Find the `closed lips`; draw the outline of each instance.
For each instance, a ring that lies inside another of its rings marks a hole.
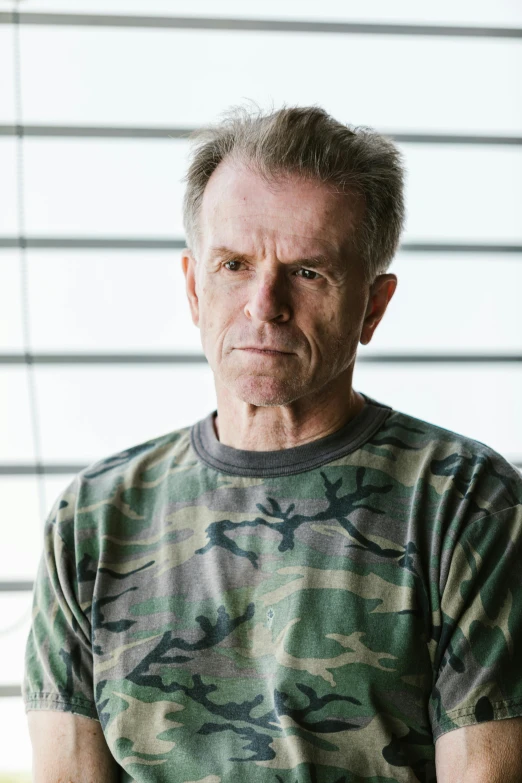
[[[275,348],[263,347],[261,348],[253,346],[248,346],[243,348],[243,350],[253,350],[265,352],[266,352],[288,353]]]

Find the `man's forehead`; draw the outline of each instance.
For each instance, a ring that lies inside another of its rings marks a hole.
[[[272,187],[257,173],[236,165],[227,165],[226,161],[213,173],[205,190],[200,218],[207,247],[232,247],[246,256],[252,251],[252,244],[259,246],[260,240],[277,241],[280,245],[291,244],[299,254],[314,255],[339,251],[355,218],[353,198],[347,205],[348,195],[335,194],[323,183],[306,181],[296,177],[286,178]]]
[[[339,223],[318,220],[307,220],[305,216],[292,213],[288,215],[268,209],[243,213],[232,212],[229,216],[223,214],[221,220],[211,220],[204,222],[203,233],[205,252],[208,258],[234,254],[253,259],[265,255],[274,255],[283,260],[289,261],[316,256],[327,256],[332,259],[341,254],[346,244],[346,231],[340,230]]]
[[[354,209],[358,200],[354,193],[349,192],[343,193],[339,192],[331,185],[312,179],[306,179],[296,174],[282,174],[269,181],[258,172],[245,164],[237,162],[225,160],[213,172],[205,188],[202,205],[203,211],[209,214],[216,212],[222,213],[230,209],[244,208],[245,214],[261,207],[270,209],[270,205],[297,215],[301,212],[306,216],[317,215]]]
[[[305,230],[296,232],[283,225],[276,223],[275,227],[269,227],[265,222],[255,226],[232,220],[205,226],[202,237],[203,242],[201,248],[203,255],[209,263],[219,260],[226,260],[240,257],[249,261],[259,260],[265,256],[274,256],[282,262],[288,263],[308,261],[310,266],[333,267],[345,261],[347,251],[350,246],[350,238],[345,235],[336,236],[324,231],[310,231],[310,225]]]

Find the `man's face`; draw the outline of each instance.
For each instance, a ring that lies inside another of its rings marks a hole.
[[[182,258],[193,322],[200,327],[203,350],[214,373],[216,388],[223,388],[242,401],[257,406],[281,406],[315,393],[352,369],[368,303],[369,292],[360,265],[350,251],[350,242],[362,213],[362,203],[351,195],[334,194],[326,185],[291,177],[270,188],[258,174],[237,163],[224,160],[213,173],[205,189],[200,217],[201,238],[197,261],[188,253]],[[259,352],[250,348],[274,349],[280,353]]]

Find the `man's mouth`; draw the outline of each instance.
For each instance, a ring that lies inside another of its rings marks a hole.
[[[278,356],[285,355],[289,355],[289,353],[284,351],[280,351],[276,349],[268,348],[247,347],[240,349],[243,350],[260,354],[275,355],[275,356],[280,355]]]

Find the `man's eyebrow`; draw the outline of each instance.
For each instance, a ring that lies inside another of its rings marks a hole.
[[[215,260],[219,258],[243,258],[249,260],[253,260],[254,257],[247,254],[236,251],[225,246],[217,246],[210,249],[209,260],[211,261]]]
[[[307,267],[318,268],[324,268],[333,269],[337,267],[338,261],[336,257],[332,257],[321,254],[318,254],[308,258],[299,259],[295,262]]]
[[[316,254],[307,258],[300,258],[288,263],[296,264],[312,268],[322,268],[335,269],[339,264],[339,258],[335,255],[332,257],[322,254]],[[250,261],[254,261],[254,256],[236,251],[225,246],[218,246],[211,249],[209,257],[211,261],[224,258],[244,259]]]

